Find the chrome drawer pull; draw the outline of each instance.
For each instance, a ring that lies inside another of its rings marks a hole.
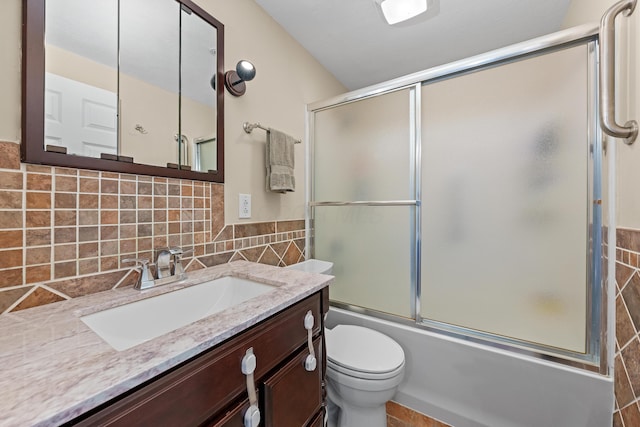
[[[253,352],[253,348],[249,348],[242,360],[241,367],[242,372],[246,377],[246,383],[250,406],[246,411],[244,415],[244,427],[258,427],[260,420],[260,415],[255,388],[254,374],[257,363],[257,359]]]

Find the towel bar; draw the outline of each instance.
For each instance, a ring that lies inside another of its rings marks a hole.
[[[260,123],[254,123],[252,124],[248,122],[244,122],[243,124],[243,128],[245,132],[250,134],[255,128],[258,128],[267,131],[271,130],[270,129],[261,125]],[[301,140],[296,139],[295,142],[297,144],[301,143]]]

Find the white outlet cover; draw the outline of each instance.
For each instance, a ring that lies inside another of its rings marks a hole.
[[[244,218],[251,218],[251,194],[243,194],[239,193],[239,218],[243,219]]]

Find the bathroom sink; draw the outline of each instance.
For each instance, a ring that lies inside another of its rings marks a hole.
[[[121,351],[129,348],[236,305],[274,289],[273,286],[234,277],[223,277],[217,279],[109,309],[81,317],[81,320],[116,350]]]

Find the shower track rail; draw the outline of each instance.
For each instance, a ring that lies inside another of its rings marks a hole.
[[[420,200],[395,200],[393,201],[333,201],[311,202],[310,201],[309,206],[313,207],[326,206],[420,206]]]

